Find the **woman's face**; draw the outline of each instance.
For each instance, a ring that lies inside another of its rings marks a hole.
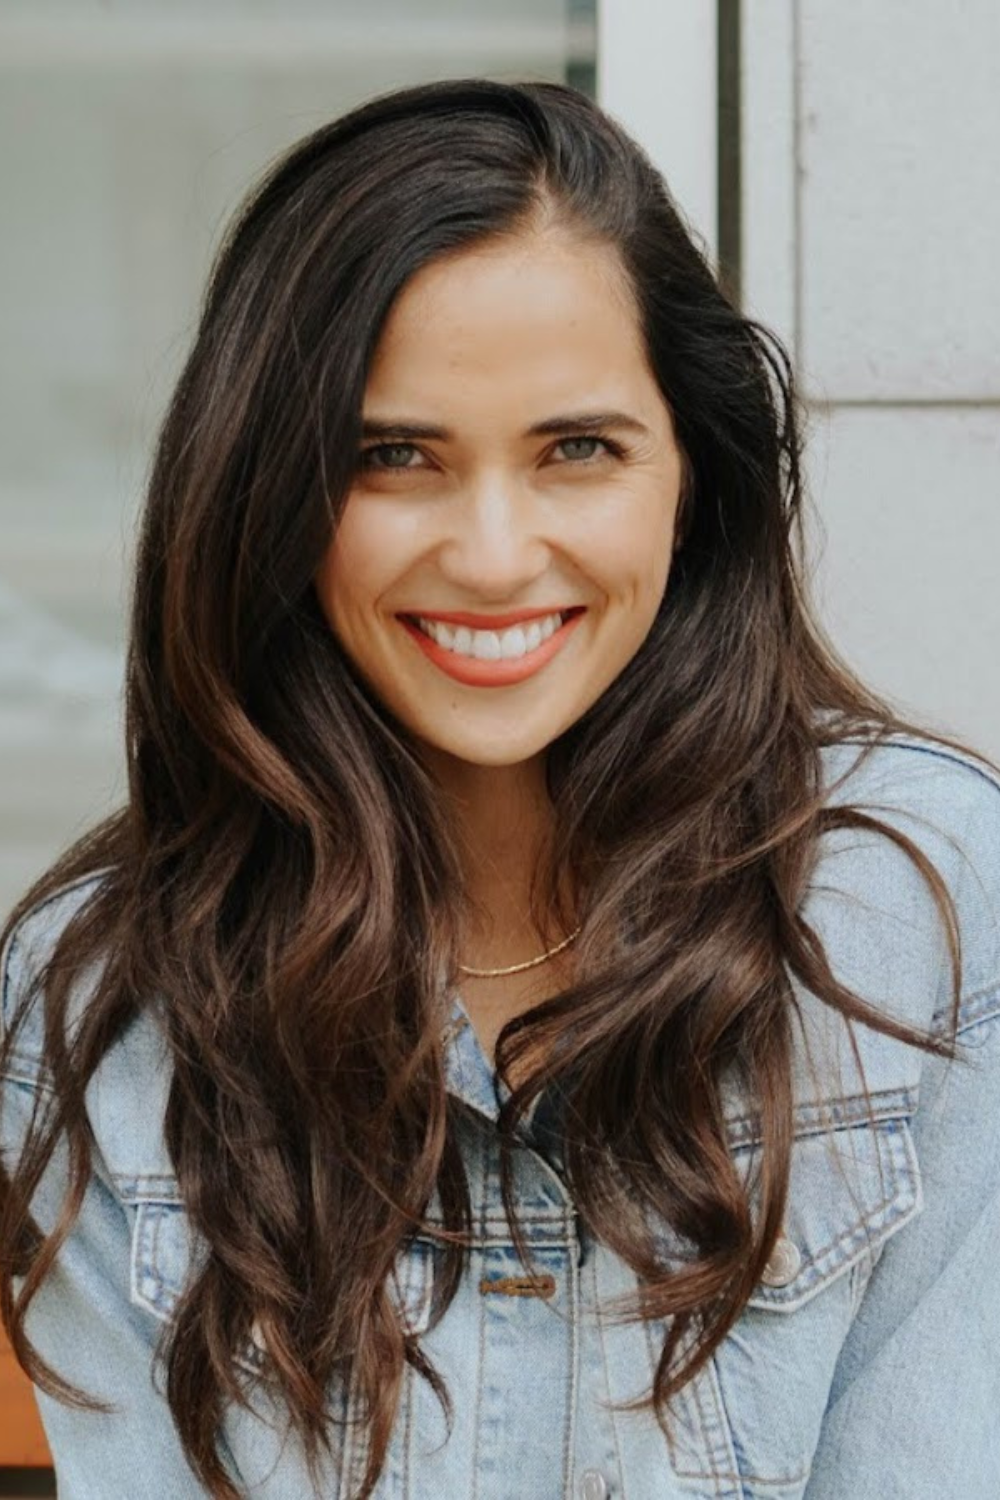
[[[382,703],[427,747],[467,763],[508,767],[535,758],[593,704],[633,658],[651,627],[667,583],[682,480],[682,460],[670,414],[645,359],[636,312],[613,251],[551,232],[469,249],[426,266],[403,288],[387,319],[364,394],[362,455],[342,518],[314,581],[321,606],[341,646]],[[441,630],[440,621],[455,614],[473,617]]]

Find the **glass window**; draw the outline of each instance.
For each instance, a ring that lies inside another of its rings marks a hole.
[[[0,899],[2,911],[73,836],[124,797],[120,702],[127,581],[137,512],[156,425],[187,348],[207,267],[223,222],[262,167],[296,138],[376,92],[413,82],[463,75],[563,80],[594,95],[595,0],[284,0],[217,0],[209,10],[197,0],[7,0],[0,21],[0,159],[4,228],[0,241],[0,298],[4,331],[0,372]]]

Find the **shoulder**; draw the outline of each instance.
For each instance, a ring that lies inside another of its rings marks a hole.
[[[903,835],[935,869],[954,904],[962,963],[962,1007],[959,1028],[979,1020],[983,1006],[996,1001],[1000,991],[1000,771],[972,754],[917,735],[895,735],[877,742],[858,739],[828,747],[821,752],[828,807],[852,807]],[[868,976],[893,946],[912,944],[912,960],[939,974],[932,1005],[908,1019],[925,1027],[943,1018],[951,982],[946,933],[925,876],[909,854],[876,829],[840,828],[823,837],[814,882],[814,902],[825,890],[829,917],[839,888],[848,898],[839,902],[841,929],[849,908],[857,939],[851,946],[874,943],[865,970]],[[888,968],[898,973],[900,955]]]
[[[56,950],[60,938],[69,923],[97,893],[106,877],[107,871],[99,871],[64,886],[29,908],[11,930],[0,954],[0,1045],[10,1037],[13,1044],[5,1072],[21,1081],[43,1085],[48,1081],[44,1061],[45,1010],[39,980]],[[83,976],[74,998],[78,1010],[92,986],[94,975]]]
[[[172,1069],[169,1049],[153,997],[138,1006],[135,1014],[104,1055],[86,1086],[86,1107],[91,1130],[117,1192],[126,1199],[150,1184],[161,1194],[175,1195],[173,1172],[162,1131]],[[59,890],[29,910],[13,929],[0,956],[0,1045],[14,1032],[2,1078],[33,1091],[51,1090],[54,1084],[46,1061],[44,996],[38,981],[69,921],[96,895],[108,872],[103,870]],[[100,965],[96,964],[77,978],[70,996],[68,1020],[71,1033],[84,1015],[99,977]]]
[[[987,759],[925,736],[896,734],[880,738],[858,735],[821,748],[824,780],[831,803],[877,798],[880,802],[913,815],[963,821],[969,813],[984,813],[992,822],[994,835],[1000,825],[1000,772]]]
[[[948,927],[925,871],[932,868],[952,905],[961,962],[961,990],[956,1032],[966,1035],[1000,1012],[1000,775],[972,756],[918,736],[846,740],[822,749],[821,758],[825,807],[833,814],[823,832],[799,914],[834,979],[885,1019],[917,1032],[945,1034],[954,1028],[954,980]],[[794,1095],[802,1119],[833,1104],[839,1117],[862,1120],[873,1105],[888,1117],[913,1115],[926,1073],[929,1054],[877,1027],[846,1021],[839,1010],[822,1000],[795,969],[787,970],[795,1010]]]

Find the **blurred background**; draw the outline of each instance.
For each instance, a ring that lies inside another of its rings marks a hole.
[[[0,0],[0,909],[4,910],[55,854],[123,795],[120,710],[124,615],[137,513],[156,427],[193,331],[202,284],[223,224],[260,171],[293,140],[376,92],[411,82],[460,75],[568,81],[597,99],[649,149],[732,296],[786,340],[809,404],[813,559],[823,620],[845,656],[900,708],[1000,756],[997,648],[1000,643],[1000,299],[997,295],[1000,157],[1000,9],[993,0],[879,0],[529,0]],[[45,1464],[44,1446],[0,1353],[0,1463]],[[49,1475],[0,1472],[0,1493],[51,1492]]]
[[[570,81],[593,95],[596,41],[593,0],[338,0],[214,0],[123,0],[119,3],[0,0],[0,699],[0,909],[6,911],[26,884],[70,838],[124,793],[119,702],[128,571],[139,503],[156,427],[193,333],[201,287],[224,222],[262,168],[295,139],[378,91],[446,75],[480,74]]]

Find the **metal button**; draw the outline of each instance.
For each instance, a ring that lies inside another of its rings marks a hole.
[[[760,1279],[767,1285],[774,1287],[782,1287],[790,1283],[800,1271],[802,1258],[799,1249],[791,1239],[781,1236],[777,1241]]]
[[[580,1473],[579,1494],[582,1500],[607,1500],[609,1493],[608,1486],[601,1472],[595,1469],[589,1468]]]

